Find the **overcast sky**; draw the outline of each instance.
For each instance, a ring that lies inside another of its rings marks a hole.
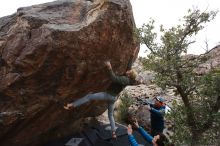
[[[130,0],[133,8],[133,12],[135,20],[137,27],[141,27],[142,24],[148,22],[150,17],[156,21],[156,25],[164,24],[165,28],[170,28],[171,26],[175,26],[180,23],[179,21],[183,16],[187,14],[187,10],[190,8],[197,7],[202,10],[220,10],[220,0]],[[210,49],[219,44],[220,40],[219,34],[220,32],[220,11],[212,22],[208,23],[205,29],[201,32],[200,32],[196,38],[197,42],[190,48],[189,53],[198,54],[205,52],[203,48],[205,45],[205,40],[207,40],[209,45]],[[16,12],[17,8],[47,2],[54,0],[2,0],[0,3],[0,17],[12,14],[12,13]],[[141,46],[140,55],[143,56],[143,53],[146,48],[143,46]]]
[[[158,28],[160,24],[163,24],[165,28],[169,28],[176,25],[182,23],[178,20],[181,19],[187,14],[187,10],[191,8],[198,8],[202,11],[209,10],[219,10],[220,8],[220,0],[130,0],[133,8],[133,13],[137,27],[141,27],[142,23],[147,23],[151,17],[155,20]],[[220,12],[219,12],[214,20],[209,23],[207,23],[206,27],[200,32],[199,33],[195,39],[196,39],[196,43],[191,46],[188,52],[189,53],[196,54],[200,54],[205,52],[206,51],[202,48],[205,48],[205,41],[207,40],[210,49],[214,47],[219,44],[220,40],[219,34],[220,32]],[[146,48],[142,46],[139,55],[143,55],[143,53]]]

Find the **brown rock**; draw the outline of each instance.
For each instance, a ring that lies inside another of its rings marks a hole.
[[[23,8],[19,8],[17,13],[6,17],[0,18],[0,50],[1,54],[0,81],[0,113],[14,113],[12,114],[2,114],[0,118],[0,137],[1,145],[9,146],[41,145],[49,140],[58,138],[80,129],[81,120],[83,117],[96,116],[102,113],[106,108],[102,103],[98,102],[84,105],[74,112],[65,111],[59,103],[72,101],[81,97],[91,92],[104,91],[110,83],[110,79],[107,76],[103,62],[106,60],[110,60],[115,71],[120,74],[125,73],[128,61],[137,45],[134,39],[133,28],[135,27],[130,2],[126,0],[98,0],[90,1],[86,0],[76,1],[64,0]]]
[[[197,68],[194,69],[194,72],[198,75],[203,75],[209,73],[211,71],[220,67],[220,45],[218,45],[216,46],[210,50],[203,54],[199,55],[188,54],[184,56],[183,55],[183,59],[188,60],[192,60],[196,61],[199,58],[203,57],[203,62],[200,63]]]
[[[220,45],[217,46],[212,49],[206,54],[204,55],[207,56],[208,56],[208,60],[205,62],[199,65],[197,69],[194,71],[198,74],[202,75],[206,74],[212,70],[220,67]]]

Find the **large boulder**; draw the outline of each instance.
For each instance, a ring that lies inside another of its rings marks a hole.
[[[106,110],[105,104],[98,102],[93,102],[82,106],[74,112],[67,111],[62,108],[62,103],[69,102],[77,99],[91,92],[105,91],[111,82],[107,75],[103,62],[110,59],[114,71],[119,74],[123,74],[126,70],[127,65],[134,50],[138,45],[134,38],[134,30],[135,26],[130,2],[127,0],[63,0],[29,7],[19,8],[15,14],[0,18],[0,52],[1,56],[0,65],[0,138],[1,146],[40,145],[50,140],[79,131],[82,124],[81,120],[85,117],[98,116]]]

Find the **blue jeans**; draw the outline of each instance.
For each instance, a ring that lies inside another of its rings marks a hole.
[[[99,93],[88,94],[85,96],[73,102],[72,103],[74,107],[76,107],[88,102],[95,100],[103,100],[108,102],[107,108],[108,110],[108,116],[110,123],[112,132],[116,130],[114,116],[113,117],[114,109],[114,104],[116,100],[116,97],[111,95],[112,94],[109,94],[105,92],[97,92]]]

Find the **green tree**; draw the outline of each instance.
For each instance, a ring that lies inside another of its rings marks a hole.
[[[129,107],[133,104],[134,100],[129,95],[126,91],[124,92],[123,92],[120,99],[121,99],[121,102],[118,108],[118,113],[117,120],[118,120],[123,123],[128,123],[128,118],[127,120],[128,116],[128,111]]]
[[[196,145],[207,142],[212,144],[215,143],[219,134],[219,122],[220,94],[220,75],[219,70],[210,72],[209,74],[203,75],[199,75],[196,71],[197,66],[208,59],[207,55],[204,54],[197,57],[187,56],[187,51],[190,45],[196,41],[192,39],[200,30],[202,30],[205,24],[215,18],[217,11],[203,12],[197,9],[195,10],[189,10],[187,15],[183,17],[183,25],[178,25],[167,30],[161,24],[160,29],[160,40],[157,40],[157,33],[154,32],[154,20],[151,19],[148,24],[144,24],[141,28],[137,29],[138,37],[141,43],[146,45],[150,52],[150,53],[144,61],[145,67],[154,71],[157,73],[155,81],[158,85],[164,89],[167,87],[175,87],[176,91],[180,96],[182,98],[183,104],[176,104],[176,105],[171,115],[173,117],[175,124],[175,133],[173,139],[176,144],[185,144]],[[207,137],[211,137],[212,140],[206,141]]]

